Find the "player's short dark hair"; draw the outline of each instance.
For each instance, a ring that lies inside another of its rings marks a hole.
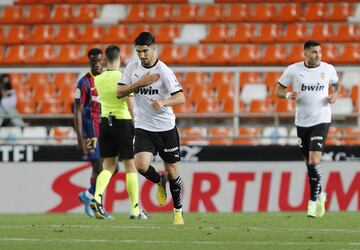
[[[149,46],[153,44],[155,44],[155,38],[152,33],[148,32],[141,32],[134,41],[135,46],[138,45],[145,45]]]
[[[91,56],[95,56],[101,54],[102,56],[103,52],[100,48],[93,48],[89,50],[87,54],[89,59]]]
[[[110,45],[108,46],[107,46],[105,50],[105,54],[107,61],[111,62],[115,62],[114,61],[119,59],[120,57],[120,48],[118,46],[114,45]]]
[[[320,43],[314,40],[309,40],[305,42],[304,45],[304,50],[309,48],[312,47],[316,46],[320,46]]]

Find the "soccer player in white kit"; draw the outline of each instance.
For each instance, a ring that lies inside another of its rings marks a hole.
[[[304,43],[304,51],[305,61],[298,62],[288,66],[278,81],[276,89],[276,97],[296,100],[295,124],[297,128],[297,133],[301,150],[307,167],[310,187],[310,198],[308,205],[307,216],[314,218],[321,218],[325,212],[326,193],[322,190],[321,183],[321,171],[320,166],[323,149],[331,121],[331,115],[330,104],[335,103],[339,90],[338,77],[334,66],[321,61],[321,45],[315,41],[311,40]],[[292,92],[287,92],[287,88],[290,84],[294,87]],[[329,94],[329,86],[332,86],[332,94]]]
[[[169,180],[169,184],[174,206],[174,217],[173,224],[178,225],[184,224],[182,209],[182,181],[177,164],[180,159],[180,149],[179,136],[176,128],[175,117],[172,106],[185,103],[185,98],[181,86],[172,70],[164,63],[158,59],[156,52],[155,37],[149,32],[141,32],[134,42],[136,51],[140,60],[132,61],[126,66],[123,77],[118,86],[117,93],[117,97],[124,97],[134,92],[135,108],[134,116],[135,128],[135,154],[134,158],[136,167],[139,173],[152,182],[157,184],[157,197],[158,203],[162,206],[166,204],[166,184]],[[162,157],[167,174],[159,174],[150,164],[156,152]],[[151,84],[144,84],[144,79],[153,78],[157,80]]]

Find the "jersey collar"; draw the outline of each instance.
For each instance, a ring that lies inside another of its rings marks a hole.
[[[153,67],[155,67],[159,60],[158,58],[155,63],[151,66],[149,66],[147,67],[141,64],[142,66],[143,67],[147,69],[149,69]]]

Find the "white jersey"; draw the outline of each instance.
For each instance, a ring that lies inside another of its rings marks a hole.
[[[339,80],[335,69],[333,65],[323,62],[322,61],[318,67],[312,68],[307,67],[304,62],[299,62],[291,65],[286,69],[278,81],[283,87],[288,87],[291,83],[293,86],[293,91],[301,93],[296,99],[296,103],[295,126],[310,127],[322,123],[331,123],[331,114],[330,105],[327,100],[329,93],[329,86],[333,83],[335,83]]]
[[[150,131],[157,132],[170,130],[175,127],[175,115],[171,106],[162,107],[159,111],[154,109],[152,106],[152,100],[161,100],[169,98],[173,94],[182,90],[181,86],[172,70],[160,60],[157,61],[154,66],[147,68],[144,67],[139,60],[130,63],[126,66],[122,80],[119,82],[122,84],[132,84],[136,82],[145,74],[149,72],[151,74],[160,74],[160,79],[156,82],[145,87],[140,88],[134,92],[135,108],[134,107],[135,118],[134,116],[135,124],[135,128],[139,128]]]

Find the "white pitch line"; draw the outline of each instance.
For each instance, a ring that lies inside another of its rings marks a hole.
[[[210,245],[236,244],[239,245],[267,245],[290,246],[300,245],[302,246],[306,245],[313,246],[315,245],[332,246],[344,245],[349,246],[360,246],[360,242],[291,242],[263,241],[265,242],[259,241],[206,241],[167,241],[145,240],[116,240],[94,239],[51,239],[29,238],[0,238],[0,241],[25,242],[49,242],[86,243],[114,243],[112,244],[124,243],[135,244],[133,243],[164,244],[187,244]]]

